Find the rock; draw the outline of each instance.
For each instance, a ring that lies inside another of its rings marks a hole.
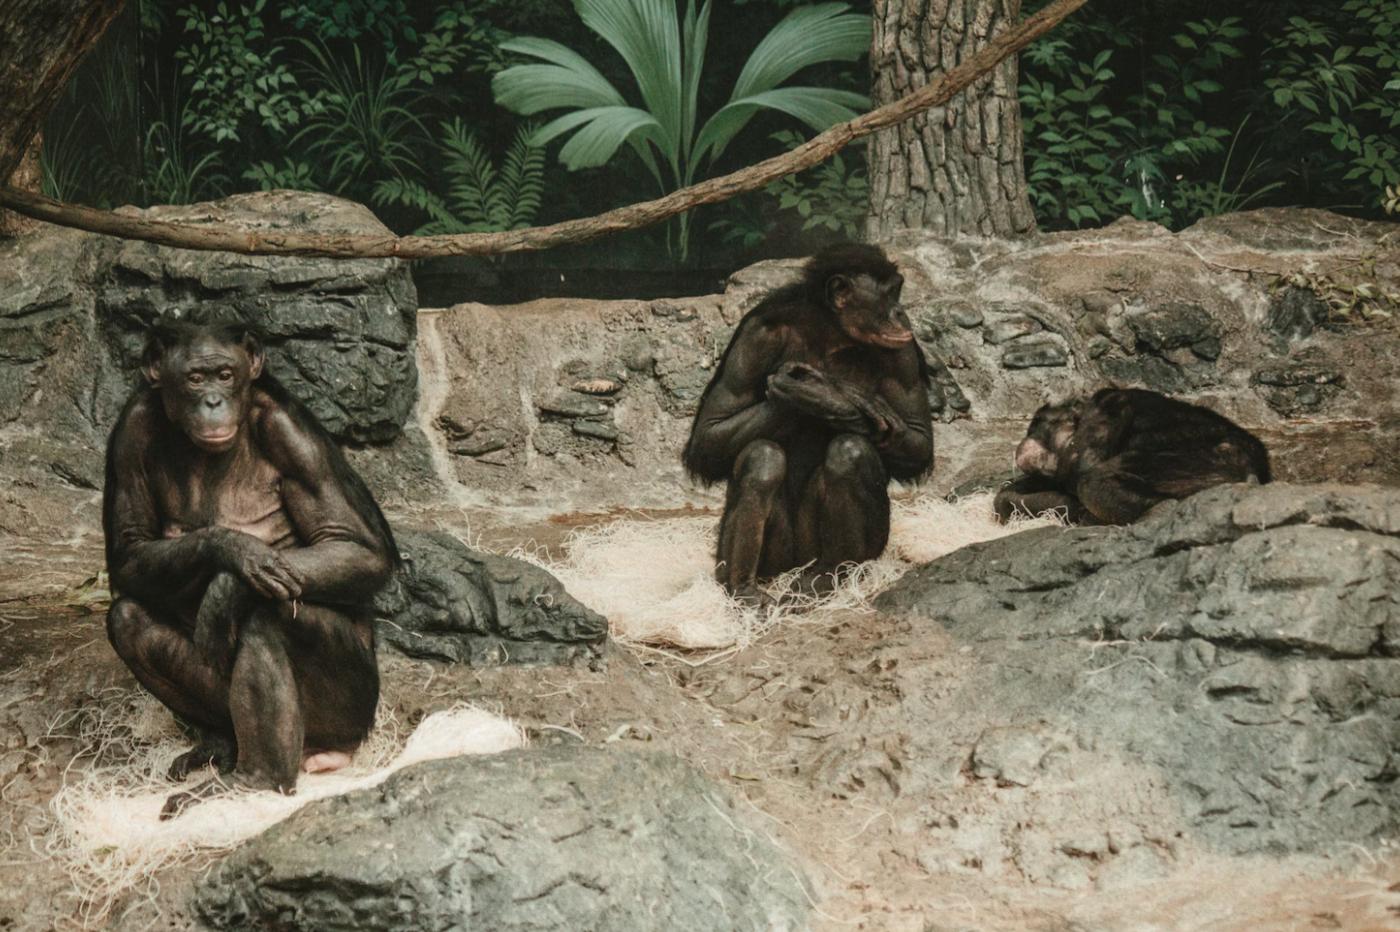
[[[983,339],[988,343],[994,345],[999,345],[1013,339],[1035,333],[1042,329],[1041,324],[1033,318],[1023,314],[1015,314],[998,318],[988,323],[982,330]]]
[[[1001,365],[1008,369],[1022,369],[1040,367],[1062,367],[1068,363],[1068,352],[1061,339],[1052,334],[1047,338],[1032,340],[1018,340],[1008,345],[1001,358]]]
[[[537,402],[540,411],[565,417],[599,417],[609,412],[609,405],[602,400],[576,391],[563,391],[547,397]]]
[[[997,711],[998,727],[977,740],[970,755],[972,774],[1022,786],[1050,766],[1046,747],[1061,746],[1066,756],[1093,754],[1095,770],[1145,769],[1161,778],[1185,836],[1232,853],[1318,851],[1380,837],[1400,828],[1400,625],[1400,490],[1369,486],[1275,484],[1263,486],[1222,486],[1157,508],[1135,527],[1034,530],[966,548],[909,573],[876,601],[877,608],[941,625],[979,671],[961,701]],[[1065,735],[1049,746],[1041,735]]]
[[[610,442],[616,441],[619,437],[619,431],[615,425],[604,421],[578,420],[573,422],[572,427],[573,431],[578,434]]]
[[[44,226],[32,234],[0,242],[0,433],[7,476],[22,468],[95,490],[102,485],[102,450],[107,435],[134,383],[146,323],[161,313],[177,309],[237,315],[266,330],[270,368],[340,439],[381,444],[399,439],[416,395],[417,374],[414,359],[416,299],[407,264],[396,261],[250,257],[221,253],[171,249]],[[335,197],[310,193],[271,192],[236,196],[210,204],[154,208],[140,213],[154,218],[194,222],[217,220],[248,228],[387,234],[368,209]]]
[[[439,930],[466,929],[559,930],[713,929],[791,932],[805,928],[810,892],[798,866],[763,834],[746,827],[747,818],[724,791],[691,766],[667,755],[560,746],[433,761],[405,768],[378,787],[311,804],[222,860],[197,887],[194,904],[202,919],[216,928]]]
[[[1312,289],[1290,286],[1277,293],[1269,304],[1267,327],[1286,343],[1306,338],[1312,334],[1320,324],[1326,321],[1329,315],[1328,307]]]
[[[472,551],[447,533],[399,532],[395,535],[405,563],[403,569],[375,599],[374,614],[380,639],[410,656],[485,665],[500,663],[563,663],[599,658],[607,633],[607,620],[578,602],[547,571],[515,559]]]

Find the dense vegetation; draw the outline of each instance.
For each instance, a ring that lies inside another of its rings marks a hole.
[[[185,202],[241,191],[282,187],[331,191],[371,204],[398,231],[439,232],[501,229],[598,212],[708,173],[731,170],[794,145],[819,126],[845,116],[868,90],[865,59],[852,60],[850,30],[762,87],[748,87],[758,105],[734,107],[750,57],[802,4],[789,0],[730,0],[713,10],[708,38],[698,49],[704,75],[677,90],[690,118],[726,112],[742,117],[720,146],[656,134],[663,145],[597,145],[601,130],[646,113],[665,122],[673,102],[647,95],[661,80],[654,56],[636,55],[558,0],[293,0],[141,0],[98,49],[47,128],[43,167],[48,194],[94,204]],[[1380,217],[1400,187],[1400,7],[1392,0],[1245,0],[1224,10],[1204,0],[1144,0],[1136,4],[1091,4],[1022,56],[1021,91],[1027,176],[1041,228],[1095,226],[1126,214],[1180,228],[1203,216],[1250,206],[1294,203]],[[644,231],[584,249],[578,264],[666,264],[664,245],[696,264],[726,265],[763,254],[801,252],[828,238],[859,234],[867,185],[862,155],[858,150],[761,193],[701,211],[683,231]],[[618,114],[589,123],[589,103],[555,87],[552,108],[520,103],[519,68],[562,46],[618,96]],[[852,0],[826,17],[850,23],[869,12],[869,0]],[[677,0],[682,20],[697,10]]]

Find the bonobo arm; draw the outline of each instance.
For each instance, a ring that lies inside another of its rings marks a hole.
[[[710,482],[727,478],[740,452],[753,441],[761,438],[777,440],[787,436],[793,425],[793,414],[768,397],[767,380],[781,358],[786,342],[785,331],[758,321],[748,320],[741,325],[700,405],[683,456],[686,469]]]
[[[147,450],[159,449],[160,432],[151,406],[156,403],[148,393],[137,397],[122,415],[109,440],[104,498],[104,526],[109,574],[113,588],[141,600],[163,600],[191,580],[204,578],[221,569],[238,573],[263,594],[286,599],[296,592],[298,583],[291,570],[264,543],[246,534],[226,527],[206,527],[169,539],[163,537],[146,461]]]
[[[265,454],[280,471],[283,504],[303,546],[278,551],[301,582],[301,598],[315,602],[343,603],[371,597],[388,579],[394,565],[388,542],[376,529],[373,516],[361,512],[347,489],[348,482],[357,481],[329,438],[303,422],[269,398],[258,413],[259,437]]]
[[[917,349],[912,344],[898,351],[892,364],[877,385],[878,395],[892,408],[897,419],[885,437],[877,438],[879,451],[892,478],[909,479],[926,473],[933,464],[933,435],[927,389]]]

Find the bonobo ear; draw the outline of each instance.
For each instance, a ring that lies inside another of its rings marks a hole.
[[[843,311],[850,298],[853,288],[853,284],[850,278],[842,274],[834,274],[828,278],[826,285],[826,295],[830,308]]]
[[[243,339],[243,346],[249,357],[250,369],[249,381],[256,381],[263,371],[265,356],[262,346],[256,335],[251,332],[245,332]]]
[[[160,370],[163,359],[165,348],[158,334],[153,332],[148,335],[142,355],[141,370],[149,386],[155,388],[160,386]]]

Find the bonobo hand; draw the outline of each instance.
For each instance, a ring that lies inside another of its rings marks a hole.
[[[836,430],[842,432],[869,433],[869,428],[865,417],[840,388],[822,371],[801,362],[789,362],[783,364],[778,371],[769,376],[767,384],[769,397],[796,410],[820,419]]]
[[[884,446],[906,429],[906,424],[889,403],[879,395],[862,393],[851,387],[844,387],[843,391],[851,402],[865,417],[869,425],[868,433],[877,446]]]
[[[269,598],[281,601],[290,601],[299,597],[304,581],[279,552],[251,535],[232,530],[221,542],[223,568],[236,574],[257,592]]]

